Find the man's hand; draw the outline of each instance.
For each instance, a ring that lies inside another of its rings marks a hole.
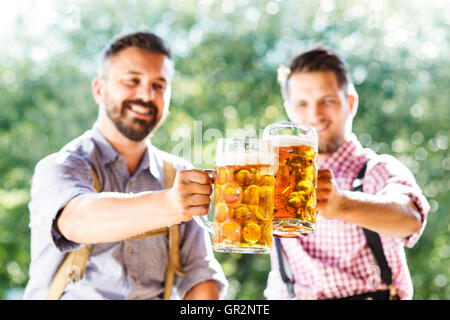
[[[173,213],[179,216],[182,221],[189,221],[194,215],[204,215],[208,213],[211,199],[210,196],[212,192],[211,179],[208,174],[201,170],[195,169],[183,170],[178,171],[172,188],[168,190],[167,199]]]
[[[342,197],[339,189],[335,180],[332,172],[328,169],[322,169],[318,170],[317,189],[317,205],[320,215],[327,219],[339,219],[340,215],[340,208]]]

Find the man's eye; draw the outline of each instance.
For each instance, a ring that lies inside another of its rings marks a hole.
[[[163,91],[165,90],[165,86],[161,84],[157,83],[155,83],[154,82],[153,87],[155,90]]]
[[[298,103],[297,102],[296,107],[301,108],[306,107],[306,103]]]
[[[139,84],[139,79],[132,78],[134,79],[125,79],[124,82],[127,86],[128,85],[133,86]]]

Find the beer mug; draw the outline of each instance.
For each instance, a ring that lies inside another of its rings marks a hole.
[[[272,220],[274,204],[274,185],[275,181],[274,172],[275,157],[273,145],[270,141],[259,139],[241,139],[225,138],[218,141],[215,160],[215,170],[204,170],[208,172],[213,171],[214,185],[214,221],[212,222],[201,216],[194,216],[195,220],[204,228],[210,231],[213,235],[213,250],[221,252],[250,253],[266,254],[270,252],[272,245]]]
[[[279,237],[295,237],[306,236],[314,232],[317,209],[316,199],[317,177],[318,139],[317,132],[313,127],[306,125],[287,122],[270,124],[264,129],[263,138],[272,141],[278,158],[278,169],[275,178],[273,229],[273,235]]]

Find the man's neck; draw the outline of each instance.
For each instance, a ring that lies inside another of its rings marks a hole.
[[[146,150],[147,146],[145,140],[139,141],[133,141],[127,138],[115,128],[107,128],[109,127],[101,124],[98,128],[99,130],[105,138],[117,152],[125,158],[128,171],[129,171],[130,176],[136,171],[139,165],[141,159]]]
[[[325,153],[327,154],[321,153],[319,151],[318,158],[318,165],[320,165],[326,161],[331,155],[331,153]]]
[[[347,134],[343,139],[341,143],[337,149],[331,152],[325,153],[321,153],[319,150],[318,157],[318,165],[320,165],[323,163],[335,152],[351,139],[351,138],[350,134]]]

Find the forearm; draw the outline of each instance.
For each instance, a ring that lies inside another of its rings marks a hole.
[[[61,214],[58,220],[58,227],[60,231],[67,239],[80,243],[88,243],[111,242],[123,240],[140,233],[166,226],[172,224],[181,222],[180,217],[172,213],[168,210],[164,212],[165,208],[169,208],[167,190],[153,192],[144,192],[137,194],[128,194],[108,192],[96,194],[83,195],[70,201]]]
[[[406,237],[420,230],[421,224],[421,217],[412,201],[406,196],[399,195],[391,196],[377,196],[359,192],[346,191],[342,191],[339,211],[340,220],[346,221],[387,236]]]

